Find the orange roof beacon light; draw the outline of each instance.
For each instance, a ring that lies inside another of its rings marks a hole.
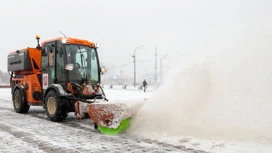
[[[36,35],[36,39],[40,39],[40,36],[38,35]]]

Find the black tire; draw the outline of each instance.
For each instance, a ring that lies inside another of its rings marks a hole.
[[[28,112],[30,107],[27,103],[25,95],[23,95],[21,91],[19,90],[21,89],[16,89],[13,94],[13,102],[14,110],[18,113],[26,113]]]
[[[67,111],[63,111],[61,116],[62,120],[66,119],[69,114]]]
[[[48,92],[45,98],[45,106],[47,115],[50,120],[56,122],[63,121],[67,116],[65,112],[65,108],[62,106],[64,106],[63,102],[59,97],[54,90],[52,90]]]
[[[66,119],[69,114],[68,106],[68,102],[69,102],[67,99],[61,98],[60,99],[62,106],[62,112],[61,116],[62,120]]]

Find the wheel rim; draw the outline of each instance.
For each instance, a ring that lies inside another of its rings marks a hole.
[[[56,104],[56,102],[55,98],[51,97],[48,99],[47,106],[48,111],[50,114],[54,114],[56,110],[56,106],[55,108]]]
[[[16,96],[15,94],[15,99],[14,100],[16,109],[17,108],[19,108],[21,103],[20,97],[21,96],[17,94]]]

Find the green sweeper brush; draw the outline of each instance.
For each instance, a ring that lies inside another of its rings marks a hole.
[[[132,117],[138,110],[143,104],[143,102],[103,102],[99,103],[94,103],[88,106],[88,113],[90,117],[94,122],[97,126],[101,133],[108,135],[115,135],[126,130],[129,127],[130,121]]]
[[[119,128],[111,128],[100,126],[98,126],[98,130],[99,129],[101,133],[108,135],[115,135],[126,130],[129,126],[131,118],[126,118],[128,119],[123,120],[118,127]]]

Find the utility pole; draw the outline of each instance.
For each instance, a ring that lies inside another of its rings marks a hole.
[[[136,84],[136,59],[135,54],[136,48],[135,48],[133,57],[134,59],[134,84],[133,82],[135,88]]]
[[[163,81],[162,74],[163,76],[162,72],[162,68],[163,68],[162,64],[162,60],[166,58],[168,58],[166,57],[170,54],[168,54],[166,55],[162,57],[161,56],[160,63],[161,73],[160,71],[161,79],[161,85],[162,83],[162,79]]]
[[[123,85],[123,71],[121,66],[120,71],[120,81]]]
[[[139,46],[135,48],[134,51],[134,55],[131,56],[134,58],[134,83],[133,83],[135,88],[136,84],[136,51],[140,49],[142,49],[143,46]]]
[[[157,47],[155,47],[155,78],[154,79],[156,85],[157,82]]]
[[[161,74],[160,78],[161,82],[160,80],[160,84],[162,84],[162,59],[161,57],[160,64],[160,70],[161,68],[160,76]]]

